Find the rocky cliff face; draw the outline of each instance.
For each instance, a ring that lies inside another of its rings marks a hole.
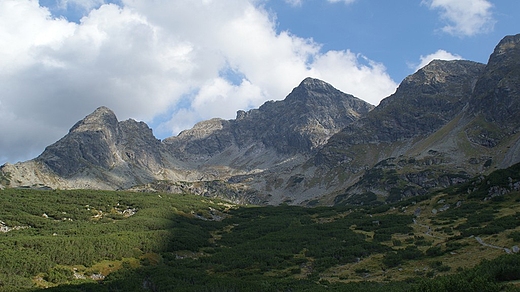
[[[386,98],[376,108],[317,79],[307,78],[283,100],[267,102],[258,109],[238,112],[235,120],[214,119],[202,122],[176,136],[160,141],[156,139],[146,124],[130,120],[120,122],[109,109],[102,107],[72,127],[68,135],[49,147],[36,159],[15,165],[3,165],[0,174],[0,183],[14,187],[28,185],[68,188],[99,188],[112,189],[133,187],[137,190],[153,190],[158,188],[164,191],[195,190],[202,195],[224,197],[236,202],[314,204],[370,203],[376,201],[394,201],[465,181],[471,176],[510,166],[520,161],[520,35],[505,37],[497,46],[486,65],[468,61],[434,61],[405,79],[394,94]]]
[[[436,131],[453,119],[469,101],[475,83],[486,65],[468,61],[445,61],[435,60],[415,73],[405,78],[394,94],[381,101],[379,106],[357,122],[347,126],[335,136],[331,140],[320,152],[316,157],[316,164],[327,163],[331,166],[344,159],[346,149],[354,145],[391,143],[428,135]]]
[[[77,123],[68,131],[70,133],[57,142],[47,147],[37,160],[41,161],[57,174],[63,177],[71,177],[90,165],[108,169],[117,162],[113,154],[116,152],[115,146],[117,137],[119,132],[117,119],[113,112],[102,106],[93,113]]]
[[[164,141],[174,153],[180,156],[200,155],[202,157],[212,157],[219,154],[232,147],[242,149],[254,147],[272,149],[281,154],[307,153],[326,143],[331,136],[346,126],[372,110],[373,106],[353,96],[341,92],[325,82],[315,79],[307,78],[287,96],[286,100],[265,102],[259,109],[254,109],[247,112],[239,111],[235,120],[227,121],[215,119],[198,123],[193,129],[182,132],[178,136],[169,138]]]
[[[482,114],[488,122],[495,122],[505,128],[512,129],[516,127],[520,122],[520,116],[516,114],[520,111],[520,102],[519,98],[520,92],[520,35],[506,37],[497,45],[489,60],[484,72],[478,81],[475,87],[474,96],[470,103],[471,111],[476,114]]]
[[[506,37],[497,45],[493,53],[490,57],[484,72],[476,84],[472,99],[469,104],[471,114],[480,118],[469,127],[467,132],[472,141],[486,147],[493,147],[499,144],[502,139],[516,133],[520,124],[520,83],[520,35]]]
[[[109,171],[117,167],[138,168],[150,171],[159,171],[164,165],[161,153],[162,147],[161,142],[154,137],[152,131],[145,123],[132,120],[119,122],[113,112],[105,107],[100,107],[72,127],[67,135],[55,143],[47,147],[44,152],[35,160],[47,166],[52,171],[62,177],[67,178],[72,177],[92,168],[104,171]]]

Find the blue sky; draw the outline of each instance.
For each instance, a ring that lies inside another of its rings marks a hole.
[[[0,91],[0,163],[22,161],[36,157],[45,147],[65,135],[73,124],[102,105],[110,107],[121,121],[130,118],[147,122],[158,138],[165,138],[193,126],[196,122],[216,117],[233,119],[237,110],[254,108],[269,100],[281,100],[307,76],[321,79],[344,91],[374,104],[393,93],[402,79],[433,59],[466,59],[485,63],[497,43],[506,35],[520,33],[520,0],[401,0],[397,1],[369,0],[148,0],[0,0]]]
[[[505,35],[520,33],[520,20],[517,15],[520,11],[520,1],[487,1],[491,6],[489,12],[492,19],[489,24],[493,27],[488,30],[485,24],[483,30],[472,35],[460,34],[453,34],[442,32],[442,28],[453,23],[442,18],[443,9],[429,9],[429,1],[411,0],[390,1],[378,0],[357,0],[348,5],[317,0],[308,0],[297,6],[290,5],[283,1],[269,1],[267,6],[276,12],[278,30],[288,30],[301,37],[310,38],[323,45],[323,50],[336,50],[349,49],[354,52],[362,54],[373,60],[383,63],[391,77],[397,82],[413,72],[409,66],[419,63],[420,55],[425,56],[441,49],[461,56],[465,59],[486,63],[488,58],[494,47]],[[465,5],[464,1],[458,1]]]

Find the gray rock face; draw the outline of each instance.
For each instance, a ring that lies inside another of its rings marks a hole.
[[[325,82],[315,79],[307,78],[287,96],[286,101],[265,103],[259,110],[261,117],[262,141],[265,145],[274,147],[281,152],[295,152],[312,150],[326,143],[332,135],[366,114],[375,107],[351,95],[344,94]],[[243,119],[238,128],[243,129],[248,127],[247,122],[253,122],[253,119]]]
[[[47,147],[45,150],[36,160],[41,161],[57,174],[63,177],[69,177],[74,175],[83,169],[90,166],[100,167],[104,169],[108,169],[115,164],[116,161],[114,156],[116,140],[119,132],[117,119],[114,113],[106,107],[101,107],[77,123],[71,128],[68,134],[57,142]]]
[[[430,134],[436,131],[453,119],[469,101],[475,83],[478,79],[485,65],[469,61],[445,61],[435,60],[414,74],[405,78],[395,93],[383,100],[379,106],[358,121],[347,126],[340,132],[331,138],[330,142],[324,147],[316,157],[316,164],[328,164],[332,166],[345,159],[345,149],[354,145],[392,143]],[[351,157],[347,159],[355,159]]]
[[[129,168],[143,168],[149,170],[158,170],[163,166],[161,154],[162,143],[154,137],[152,131],[145,123],[132,120],[120,122],[112,111],[105,107],[100,107],[72,127],[67,135],[55,143],[47,147],[43,153],[35,159],[45,165],[52,171],[62,177],[69,178],[91,169],[98,169],[102,171],[108,171],[123,165]]]
[[[334,202],[339,202],[369,192],[388,196],[386,201],[393,201],[425,192],[433,188],[444,187],[463,182],[477,173],[492,171],[494,165],[506,168],[520,161],[518,133],[520,122],[520,35],[506,37],[498,44],[487,65],[466,61],[434,61],[403,81],[396,93],[382,101],[378,107],[331,138],[329,143],[316,156],[315,163],[321,167],[321,175],[335,176],[337,172],[346,171],[359,180],[348,182],[346,190]],[[382,171],[379,163],[387,161],[397,161]],[[367,154],[356,152],[348,149],[364,149]]]
[[[286,100],[265,102],[259,109],[254,109],[247,112],[239,111],[235,120],[227,121],[215,119],[198,123],[193,129],[182,132],[176,137],[169,138],[164,141],[176,155],[182,156],[186,153],[194,155],[212,156],[222,152],[231,147],[236,147],[241,149],[248,148],[255,144],[257,148],[273,149],[277,152],[288,155],[296,153],[307,153],[326,143],[331,136],[346,126],[372,110],[373,106],[353,96],[341,92],[325,82],[315,79],[307,78],[287,96]]]
[[[473,94],[474,98],[470,101],[470,109],[471,113],[478,117],[482,117],[487,124],[475,123],[468,132],[474,142],[486,147],[493,147],[497,145],[501,139],[517,132],[520,124],[520,79],[520,35],[506,36],[496,47],[493,53],[490,57],[484,72],[476,84],[474,93]]]
[[[447,61],[435,60],[415,73],[405,78],[395,93],[382,101],[380,105],[375,112],[369,115],[360,123],[362,127],[374,129],[378,141],[391,142],[432,133],[454,118],[459,113],[469,100],[475,83],[484,68],[484,64],[468,61]]]

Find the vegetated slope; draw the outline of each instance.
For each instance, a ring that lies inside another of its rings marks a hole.
[[[1,191],[0,218],[4,234],[0,237],[0,291],[28,291],[35,287],[56,287],[47,291],[197,291],[212,290],[269,291],[291,290],[296,291],[424,291],[429,287],[435,287],[435,291],[449,291],[455,287],[486,291],[499,291],[506,282],[519,279],[520,209],[520,164],[510,168],[473,178],[466,183],[437,192],[389,205],[304,208],[295,206],[245,207],[196,196],[160,193],[148,194],[128,192],[84,191],[40,191],[25,189],[9,189]],[[474,269],[476,258],[491,260]]]

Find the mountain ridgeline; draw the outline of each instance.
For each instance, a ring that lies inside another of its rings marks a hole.
[[[424,194],[432,190],[468,181],[472,176],[489,173],[498,168],[506,168],[520,161],[520,35],[506,36],[496,47],[487,64],[463,60],[447,61],[436,60],[404,79],[396,91],[375,107],[351,95],[343,93],[323,81],[307,78],[283,100],[267,102],[257,109],[238,112],[234,120],[214,119],[203,121],[173,137],[161,141],[155,138],[151,130],[145,123],[132,120],[120,121],[110,109],[102,106],[72,127],[66,136],[46,148],[42,154],[33,160],[1,166],[0,183],[6,187],[29,187],[155,190],[174,192],[193,192],[204,196],[219,197],[241,203],[314,205],[319,204],[366,204],[397,201],[407,197]]]

